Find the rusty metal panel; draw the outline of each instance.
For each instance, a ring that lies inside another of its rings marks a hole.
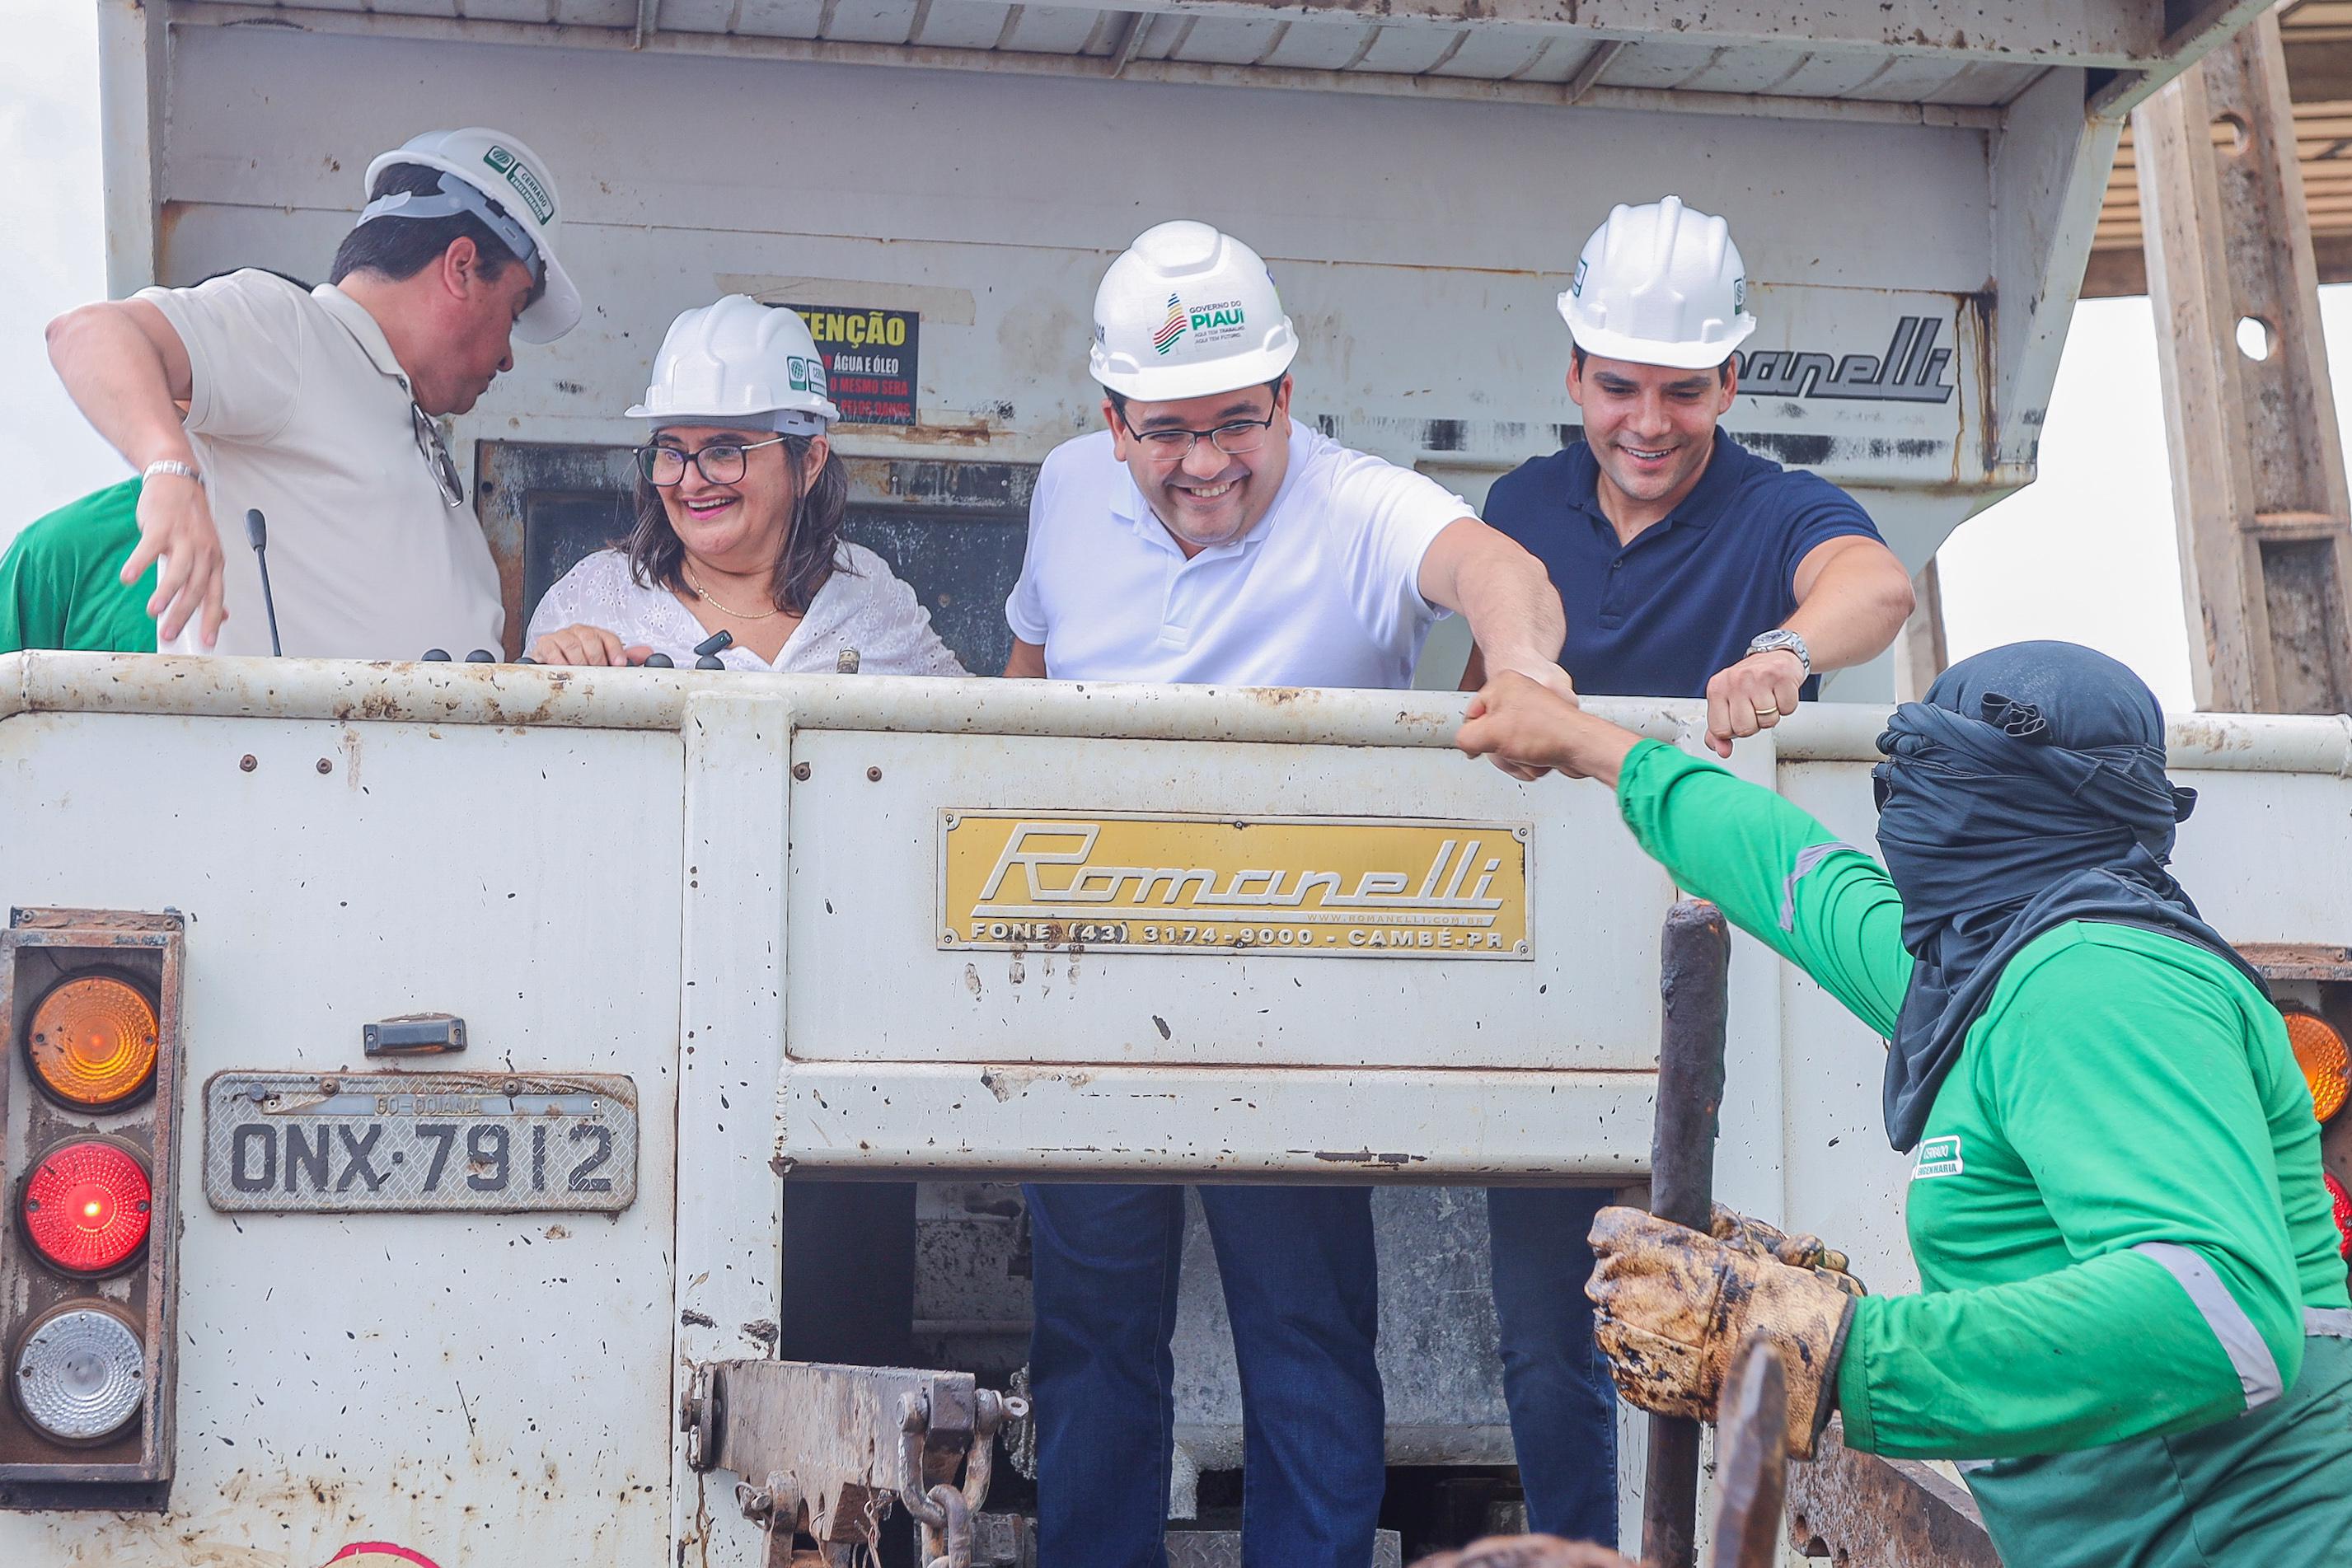
[[[981,1502],[990,1463],[982,1455],[1006,1411],[1003,1396],[977,1388],[970,1373],[755,1360],[733,1360],[696,1367],[688,1396],[692,1453],[698,1469],[732,1472],[759,1486],[773,1476],[786,1484],[767,1489],[780,1528],[790,1512],[819,1542],[874,1542],[879,1516],[898,1498],[954,1481],[968,1455],[980,1461]]]
[[[1883,1568],[2003,1568],[1968,1490],[1923,1463],[1854,1452],[1842,1445],[1842,1424],[1833,1418],[1812,1461],[1790,1464],[1787,1480],[1787,1505],[1790,1544],[1801,1556]]]
[[[2240,954],[2271,981],[2307,981],[2339,982],[2352,981],[2352,946],[2322,943],[2248,942],[2233,943]]]
[[[229,1071],[217,1073],[205,1084],[205,1179],[206,1201],[224,1213],[619,1212],[635,1202],[637,1185],[637,1088],[626,1075],[405,1071],[297,1074]]]

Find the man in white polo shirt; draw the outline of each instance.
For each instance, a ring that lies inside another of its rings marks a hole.
[[[366,173],[367,205],[337,252],[329,284],[308,291],[259,268],[79,308],[49,325],[51,361],[82,413],[145,477],[137,507],[141,540],[121,572],[125,583],[163,560],[149,608],[161,652],[272,653],[260,568],[246,538],[248,508],[266,517],[269,580],[283,651],[289,655],[413,659],[430,647],[498,650],[504,621],[498,571],[435,419],[470,410],[496,375],[512,367],[509,336],[549,342],[578,322],[581,299],[555,256],[556,189],[542,162],[515,138],[480,128],[422,135],[373,161]]]
[[[1341,446],[1289,418],[1295,334],[1263,261],[1250,248],[1202,224],[1175,221],[1149,230],[1111,267],[1097,294],[1091,372],[1105,390],[1105,431],[1067,442],[1046,458],[1033,498],[1024,568],[1006,608],[1015,640],[1005,674],[1073,679],[1395,688],[1408,685],[1430,626],[1447,611],[1461,611],[1487,658],[1569,691],[1553,658],[1565,632],[1559,601],[1536,559],[1474,517],[1465,501],[1423,476]],[[1245,1403],[1244,1561],[1253,1568],[1362,1568],[1370,1561],[1384,1478],[1383,1404],[1373,1352],[1378,1312],[1369,1188],[1217,1186],[1201,1190],[1226,1297]],[[1039,1568],[1161,1568],[1173,1420],[1171,1344],[1183,1215],[1181,1187],[1062,1184],[1029,1186],[1035,1304],[1031,1364],[1039,1430]]]

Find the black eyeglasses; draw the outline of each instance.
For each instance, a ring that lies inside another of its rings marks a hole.
[[[465,493],[461,476],[443,439],[437,423],[417,404],[412,402],[412,431],[417,447],[433,476],[446,506],[453,509],[464,505]]]
[[[748,470],[747,452],[784,443],[787,437],[779,436],[772,440],[751,444],[722,442],[710,444],[690,454],[677,446],[655,445],[638,448],[636,456],[640,472],[648,483],[658,487],[674,486],[682,481],[690,460],[707,482],[720,485],[732,484],[740,480]]]
[[[1129,433],[1155,461],[1174,461],[1188,455],[1197,440],[1205,438],[1219,451],[1230,455],[1241,455],[1255,451],[1263,444],[1267,430],[1280,413],[1279,406],[1264,419],[1232,421],[1209,430],[1177,428],[1138,429],[1129,422]]]

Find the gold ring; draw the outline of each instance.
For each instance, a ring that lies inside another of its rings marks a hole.
[[[1778,716],[1780,711],[1776,706],[1755,706],[1751,705],[1752,711],[1757,717]]]

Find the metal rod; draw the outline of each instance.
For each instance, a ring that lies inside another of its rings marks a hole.
[[[1751,1329],[1740,1347],[1718,1403],[1714,1521],[1711,1535],[1710,1568],[1771,1568],[1780,1561],[1787,1469],[1785,1370],[1763,1329]]]
[[[1727,922],[1713,905],[1697,900],[1675,904],[1664,921],[1661,955],[1662,1031],[1653,1147],[1652,1212],[1662,1218],[1704,1231],[1709,1228],[1718,1114],[1724,1091],[1729,936]],[[1654,1415],[1649,1421],[1649,1453],[1644,1489],[1642,1553],[1647,1568],[1694,1568],[1699,1458],[1699,1423]]]

